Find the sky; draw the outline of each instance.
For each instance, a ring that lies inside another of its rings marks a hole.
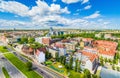
[[[120,29],[120,0],[0,0],[0,29],[12,29],[16,28],[17,29],[44,29],[52,27],[55,28],[62,28],[81,29]]]

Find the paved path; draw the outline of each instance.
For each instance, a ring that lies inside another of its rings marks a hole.
[[[4,75],[4,73],[2,71],[2,65],[0,63],[0,78],[5,78]],[[0,60],[0,62],[1,62],[1,61]]]

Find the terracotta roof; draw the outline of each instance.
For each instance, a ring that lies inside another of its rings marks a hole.
[[[82,41],[92,41],[94,39],[90,38],[83,38]]]
[[[60,48],[65,48],[65,45],[62,43],[55,43],[54,46]]]
[[[117,46],[119,44],[117,42],[109,41],[101,40],[97,40],[92,44],[95,45],[98,49],[100,54],[108,55],[113,56],[115,55]]]
[[[89,57],[90,61],[92,62],[99,57],[97,56],[99,55],[89,52],[82,51],[81,53],[86,56]]]

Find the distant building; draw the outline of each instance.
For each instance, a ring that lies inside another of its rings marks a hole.
[[[46,36],[49,37],[53,35],[63,35],[64,33],[64,31],[54,31],[52,27],[50,27],[49,32]]]
[[[104,38],[107,39],[111,39],[112,37],[112,35],[110,34],[104,34]]]
[[[99,33],[100,34],[95,34],[95,37],[100,38],[101,38],[102,35]]]

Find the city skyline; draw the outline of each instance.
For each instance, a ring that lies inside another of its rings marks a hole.
[[[52,27],[57,28],[66,28],[85,29],[120,29],[120,22],[119,24],[120,18],[120,9],[119,11],[120,4],[119,6],[120,1],[116,1],[112,0],[108,2],[107,0],[23,0],[0,0],[0,28],[3,29],[15,28],[22,29],[40,29]]]

